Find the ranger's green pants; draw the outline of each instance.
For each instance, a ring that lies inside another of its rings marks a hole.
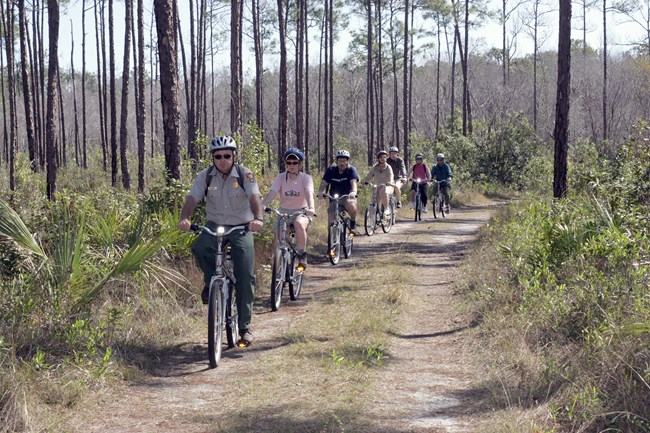
[[[246,232],[242,235],[240,231],[234,231],[223,239],[231,245],[231,254],[234,265],[234,270],[237,307],[238,311],[238,324],[240,330],[249,329],[251,323],[255,289],[254,258],[254,249],[253,236],[251,232]],[[198,237],[192,247],[192,251],[204,275],[204,284],[208,286],[215,271],[216,238],[208,233],[202,232]],[[209,220],[206,226],[215,232],[217,224]],[[224,226],[227,232],[232,226]]]

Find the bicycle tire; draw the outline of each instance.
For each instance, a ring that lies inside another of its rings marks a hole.
[[[340,243],[342,246],[344,257],[347,259],[352,256],[353,242],[354,236],[351,236],[349,227],[345,223],[341,231],[341,238]]]
[[[340,240],[339,229],[336,224],[332,223],[328,229],[328,257],[333,266],[339,262],[341,254],[341,244]]]
[[[289,289],[290,298],[293,302],[298,299],[302,287],[303,277],[304,272],[296,272],[296,264],[297,256],[294,254],[292,257],[290,272],[289,285]]]
[[[215,280],[211,285],[209,293],[208,312],[208,355],[210,368],[216,368],[220,362],[222,350],[223,324],[223,303],[221,286],[223,282],[219,280]]]
[[[391,202],[391,204],[389,204],[389,208],[391,212],[390,217],[386,218],[383,213],[383,208],[382,211],[382,218],[381,223],[383,232],[385,233],[389,233],[393,225],[395,208],[394,207]]]
[[[276,249],[273,260],[272,272],[271,291],[270,298],[272,311],[277,311],[280,306],[283,288],[285,283],[286,267],[284,259],[284,254],[280,249]]]
[[[420,196],[419,194],[416,194],[415,205],[415,220],[416,222],[420,220],[421,220],[421,205],[422,207]]]
[[[226,304],[226,319],[225,324],[228,348],[234,348],[239,337],[238,314],[236,292],[234,285],[230,283],[228,290],[229,296],[229,300]]]
[[[441,195],[439,202],[440,200],[440,206],[439,210],[442,217],[445,218],[446,218],[446,213],[444,209],[445,207],[444,199]]]
[[[439,210],[439,198],[437,193],[433,202],[432,209],[434,218],[436,219],[438,218]]]
[[[376,211],[371,212],[371,208],[375,211],[375,208],[371,206],[368,206],[365,212],[364,222],[364,226],[366,235],[371,236],[374,232],[376,228]]]

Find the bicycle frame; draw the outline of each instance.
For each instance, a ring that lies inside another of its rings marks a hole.
[[[346,236],[346,229],[349,229],[349,217],[346,211],[342,212],[339,208],[341,199],[348,198],[349,194],[341,195],[335,194],[332,196],[328,194],[327,197],[335,203],[335,217],[329,227],[328,240],[328,256],[332,264],[334,265],[338,263],[340,257],[341,247],[344,251],[344,254],[347,259],[351,255],[352,245],[352,237]],[[336,230],[336,236],[332,237],[332,230]]]
[[[435,197],[433,203],[433,214],[436,219],[439,213],[444,219],[446,217],[444,208],[445,204],[444,197],[442,193],[442,184],[447,184],[449,180],[441,180],[433,179],[432,181],[436,183],[436,192]]]

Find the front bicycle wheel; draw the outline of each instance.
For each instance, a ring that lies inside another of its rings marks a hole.
[[[228,347],[230,348],[234,348],[239,337],[238,314],[236,292],[234,284],[230,284],[228,288],[228,294],[229,292],[228,300],[225,304],[226,308],[226,319],[225,324]]]
[[[328,231],[328,257],[333,266],[339,262],[341,253],[341,245],[340,241],[339,228],[337,224],[334,223],[329,226]]]
[[[281,302],[282,293],[285,281],[286,269],[286,264],[284,258],[283,250],[277,249],[274,254],[272,271],[271,292],[271,303],[272,311],[277,311]]]
[[[214,368],[218,366],[221,356],[222,348],[223,326],[223,310],[222,287],[223,281],[217,280],[212,283],[209,291],[208,314],[208,351],[210,368]]]
[[[374,232],[376,227],[375,206],[368,206],[365,212],[364,223],[365,231],[368,236],[371,236]]]
[[[441,194],[441,196],[439,198],[439,212],[442,217],[445,218],[446,216],[445,208],[444,199]]]
[[[439,198],[437,193],[433,202],[432,209],[434,218],[437,219],[439,214],[440,214],[440,209]]]
[[[382,208],[382,229],[384,233],[389,233],[392,227],[394,219],[394,214],[395,210],[393,205],[390,203],[388,209],[390,210],[390,214],[391,215],[387,216],[383,213],[383,205]]]
[[[292,256],[291,267],[290,271],[287,271],[290,273],[289,282],[289,290],[290,298],[293,302],[298,299],[301,289],[303,280],[303,276],[304,272],[300,272],[296,271],[296,267],[298,264],[297,255],[293,254]]]
[[[352,252],[353,242],[354,236],[350,234],[350,229],[348,225],[344,224],[341,229],[340,242],[342,246],[343,252],[346,259],[352,257]]]
[[[421,209],[422,205],[421,201],[420,196],[421,195],[417,194],[415,200],[415,220],[416,222],[420,220],[421,220]]]

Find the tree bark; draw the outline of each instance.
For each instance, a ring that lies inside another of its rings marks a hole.
[[[288,130],[287,119],[288,106],[287,95],[288,90],[287,83],[287,59],[286,36],[286,6],[284,0],[277,0],[279,27],[280,51],[279,84],[278,129],[278,149],[277,162],[279,171],[283,171],[284,165],[283,154],[287,147],[287,128]]]
[[[243,105],[242,94],[243,89],[242,64],[242,48],[241,44],[242,26],[242,0],[232,0],[231,9],[231,42],[231,90],[231,117],[230,126],[233,134],[241,135],[243,132],[242,103]],[[281,44],[285,41],[281,35]]]
[[[172,0],[154,0],[154,10],[156,18],[156,24],[160,62],[161,104],[162,106],[166,173],[169,180],[173,179],[180,180],[181,176],[180,167],[180,151],[179,147],[180,137],[179,129],[180,119],[178,104],[177,50],[174,35],[174,25]]]
[[[570,72],[571,44],[571,0],[560,0],[558,58],[558,75],[556,105],[556,115],[554,133],[555,148],[554,161],[554,175],[553,194],[556,199],[565,197],[567,192],[567,166],[570,93],[570,82],[571,76]]]
[[[25,118],[25,126],[27,135],[28,147],[28,153],[31,169],[38,172],[38,164],[35,139],[34,134],[34,127],[31,98],[32,94],[30,87],[30,81],[29,64],[27,60],[27,46],[26,42],[27,38],[27,25],[25,13],[25,0],[18,0],[19,22],[20,44],[21,68],[23,91],[23,95]]]
[[[7,59],[7,79],[9,106],[9,139],[8,154],[9,176],[9,186],[11,191],[16,191],[15,172],[15,164],[17,120],[16,110],[14,68],[14,54],[13,50],[14,44],[14,7],[12,2],[7,3],[5,28],[6,34],[6,40],[5,44]]]
[[[125,0],[125,15],[123,61],[122,81],[121,104],[120,129],[120,159],[122,175],[122,185],[125,190],[130,190],[130,176],[128,168],[127,148],[128,140],[128,98],[129,88],[130,66],[131,29],[132,17],[132,0]]]
[[[47,191],[47,196],[50,201],[55,201],[57,168],[55,163],[57,143],[57,124],[56,120],[57,116],[57,106],[56,101],[57,97],[58,69],[58,47],[59,25],[59,9],[58,0],[48,0],[48,27],[49,47],[48,70],[47,103],[46,133],[47,139],[47,173],[46,177]]]
[[[138,139],[138,190],[140,193],[144,192],[145,186],[145,151],[146,135],[145,124],[146,120],[145,97],[145,57],[144,50],[145,46],[144,39],[143,6],[144,0],[138,0],[137,7],[138,48],[138,58],[137,73],[138,77],[137,84],[137,90],[138,97],[136,111],[136,123]]]

